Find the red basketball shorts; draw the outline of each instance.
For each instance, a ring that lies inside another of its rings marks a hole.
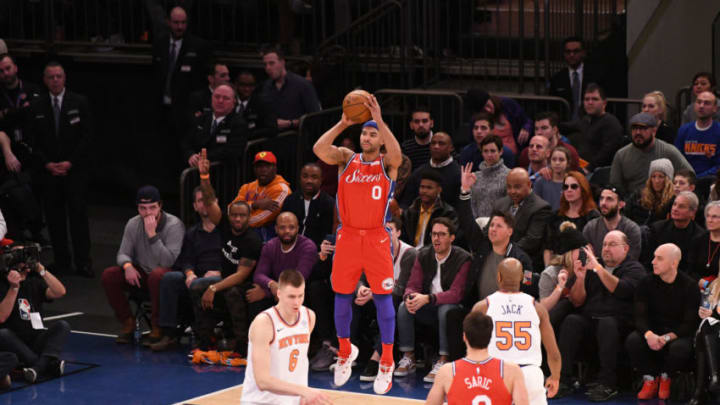
[[[384,228],[379,228],[368,230],[363,230],[341,227],[337,235],[331,278],[333,290],[337,293],[344,294],[352,294],[355,290],[363,271],[364,271],[373,294],[388,294],[392,292],[394,285],[390,233]]]

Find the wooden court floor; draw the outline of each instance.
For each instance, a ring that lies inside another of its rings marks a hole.
[[[338,390],[329,390],[323,389],[322,391],[326,392],[335,405],[415,405],[424,403],[424,401],[388,396],[384,396],[360,393]],[[176,405],[220,405],[239,404],[242,392],[242,385],[239,385],[174,404]]]

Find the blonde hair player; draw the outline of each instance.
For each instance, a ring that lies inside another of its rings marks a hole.
[[[547,310],[530,295],[520,292],[520,286],[523,279],[523,270],[521,262],[513,258],[506,258],[499,263],[497,279],[499,290],[473,306],[473,310],[489,315],[494,321],[494,328],[488,351],[491,356],[507,361],[512,361],[520,366],[524,377],[530,405],[547,405],[547,399],[555,396],[558,390],[562,359],[556,341]],[[542,360],[541,343],[545,348],[551,375],[546,380],[540,367]]]
[[[249,327],[248,360],[240,403],[244,405],[317,405],[333,404],[322,391],[308,387],[308,359],[307,354],[310,336],[316,319],[314,312],[303,306],[305,284],[302,274],[295,270],[289,268],[280,274],[278,282],[278,304],[264,311],[255,318]]]

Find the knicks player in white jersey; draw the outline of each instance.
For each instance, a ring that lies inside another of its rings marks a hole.
[[[303,306],[305,282],[302,274],[295,270],[289,268],[280,274],[278,282],[278,304],[256,316],[249,328],[248,360],[240,403],[246,405],[296,405],[333,404],[323,392],[308,387],[308,359],[307,354],[310,336],[316,319],[314,312]]]
[[[473,306],[473,311],[478,311],[491,316],[494,322],[492,338],[487,350],[491,356],[518,364],[523,372],[530,405],[538,405],[547,404],[547,398],[553,398],[558,391],[561,368],[561,358],[547,310],[530,295],[520,292],[520,288],[523,277],[523,269],[520,261],[513,258],[506,258],[499,263],[497,279],[499,290]],[[546,350],[551,375],[543,383],[544,377],[540,367],[542,360],[541,341]]]

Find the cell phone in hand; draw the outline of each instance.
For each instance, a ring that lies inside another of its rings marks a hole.
[[[582,266],[586,266],[587,260],[587,255],[584,249],[581,248],[579,251],[578,259],[581,262]]]
[[[336,243],[336,235],[334,234],[327,234],[324,238],[324,240],[329,242],[333,245],[337,244]]]

